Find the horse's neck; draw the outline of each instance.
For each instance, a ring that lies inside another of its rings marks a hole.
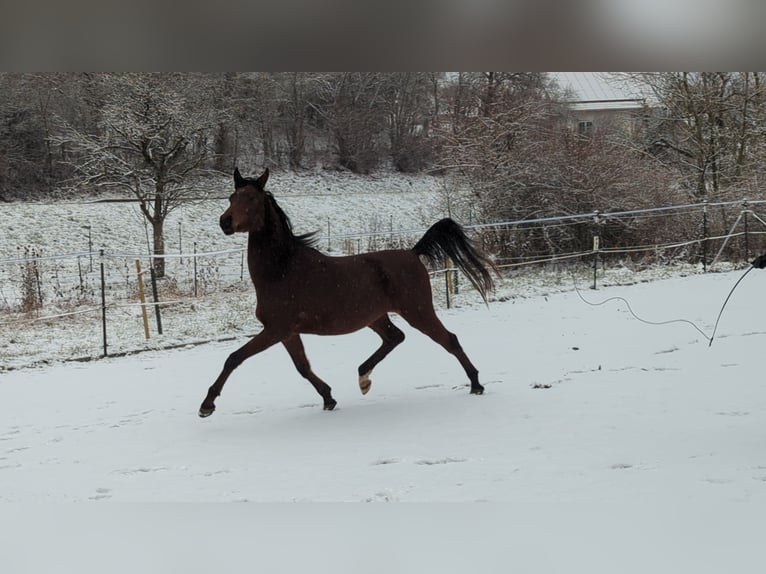
[[[265,235],[261,233],[251,232],[248,237],[248,265],[250,274],[256,289],[267,283],[275,282],[282,278],[288,270],[290,261],[294,254],[294,247],[290,243],[290,238],[276,233]]]

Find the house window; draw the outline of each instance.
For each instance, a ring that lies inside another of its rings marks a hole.
[[[590,121],[578,121],[578,132],[580,135],[587,136],[591,135],[593,130],[593,123]]]

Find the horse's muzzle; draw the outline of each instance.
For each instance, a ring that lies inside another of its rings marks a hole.
[[[222,230],[226,235],[230,235],[234,233],[233,224],[231,215],[222,215],[219,223]]]

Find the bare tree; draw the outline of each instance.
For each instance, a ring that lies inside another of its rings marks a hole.
[[[463,176],[466,186],[475,195],[476,216],[485,221],[532,219],[543,217],[640,207],[656,202],[671,187],[670,173],[661,163],[635,145],[619,127],[605,124],[586,137],[572,128],[567,106],[561,102],[561,94],[541,74],[479,73],[459,76],[451,97],[461,100],[451,107],[454,115],[458,109],[461,113],[442,129],[443,146],[442,167]],[[554,226],[540,230],[538,239],[530,235],[528,239],[556,246],[557,251],[586,248],[590,236],[586,227],[573,228]],[[625,227],[612,229],[611,244],[615,244],[636,230]],[[499,248],[513,250],[513,245]]]
[[[439,165],[444,169],[455,171],[470,179],[472,188],[478,196],[482,196],[493,204],[492,210],[501,209],[507,215],[518,210],[514,205],[514,195],[522,188],[536,184],[529,163],[539,156],[539,147],[547,138],[547,133],[559,120],[561,113],[555,102],[542,89],[530,92],[516,88],[511,77],[499,83],[497,76],[479,73],[460,73],[447,95],[451,100],[451,121],[440,126],[439,136],[442,141],[442,154]],[[498,198],[504,198],[497,204]]]
[[[650,88],[661,112],[653,118],[645,144],[649,150],[673,163],[679,172],[681,185],[695,198],[727,196],[728,192],[750,186],[763,170],[764,157],[763,135],[766,128],[766,110],[763,105],[766,98],[766,74],[759,72],[663,72],[659,73],[621,74],[623,78]]]
[[[271,79],[275,85],[278,102],[278,125],[286,146],[289,169],[299,169],[303,167],[311,128],[310,117],[310,103],[316,90],[315,73],[286,72],[272,74]]]
[[[101,113],[99,133],[85,133],[65,123],[62,129],[63,134],[54,139],[60,145],[69,145],[77,155],[72,163],[76,171],[77,185],[103,187],[127,191],[136,197],[142,214],[153,227],[153,255],[165,255],[164,224],[169,213],[180,206],[193,193],[199,191],[196,185],[197,176],[207,173],[205,162],[210,156],[210,139],[216,123],[209,106],[199,104],[200,78],[187,75],[147,74],[110,74],[102,77],[102,81],[110,83],[110,94]],[[159,278],[165,275],[164,257],[154,259],[154,266]]]
[[[386,120],[383,77],[381,73],[368,72],[325,73],[318,81],[318,96],[311,106],[321,118],[331,135],[337,163],[342,167],[358,173],[367,173],[378,165],[384,154],[383,148]]]
[[[438,91],[435,99],[433,88],[437,73],[423,72],[399,72],[385,74],[382,79],[385,84],[384,98],[387,115],[387,129],[389,136],[390,154],[394,169],[405,172],[421,171],[431,160],[433,141],[429,139],[430,129],[435,113],[435,108],[438,103]]]
[[[22,197],[36,193],[50,191],[53,174],[53,164],[51,151],[46,139],[50,136],[50,122],[51,92],[42,89],[37,77],[31,74],[1,73],[0,78],[0,197]]]

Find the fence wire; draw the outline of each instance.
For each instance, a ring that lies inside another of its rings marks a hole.
[[[569,266],[582,262],[603,267],[629,262],[637,267],[678,262],[699,265],[706,269],[712,264],[727,261],[735,264],[745,262],[766,248],[766,217],[756,211],[765,201],[692,204],[615,212],[597,212],[492,223],[483,223],[465,226],[477,245],[492,256],[501,272],[516,272],[536,267],[566,270]],[[140,322],[139,281],[134,261],[139,260],[143,269],[148,271],[154,259],[164,258],[165,276],[156,282],[157,301],[145,276],[145,305],[151,316],[156,306],[164,312],[178,306],[199,307],[206,297],[224,295],[229,292],[251,292],[244,248],[186,253],[169,253],[151,258],[145,254],[116,251],[90,251],[61,254],[40,253],[39,249],[19,246],[16,256],[0,259],[0,329],[6,335],[32,324],[64,322],[79,317],[96,325],[105,315],[112,325],[112,337],[119,336],[115,322]],[[409,248],[421,237],[425,228],[358,234],[332,234],[329,229],[326,239],[319,244],[334,254],[351,254],[388,248]],[[434,293],[449,304],[449,293],[439,294],[450,281],[435,282]],[[444,274],[443,270],[434,270],[434,276]]]

